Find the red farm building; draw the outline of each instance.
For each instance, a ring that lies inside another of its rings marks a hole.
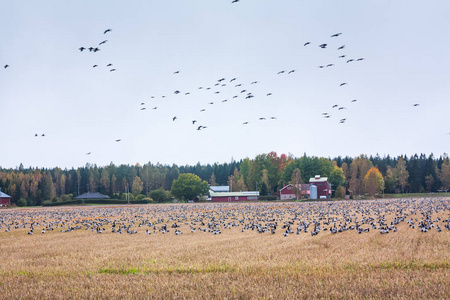
[[[2,192],[1,193],[1,188],[0,191],[0,206],[10,206],[11,204],[11,196],[8,195]]]
[[[252,191],[248,192],[224,192],[214,193],[212,192],[210,193],[211,197],[211,202],[235,202],[254,201],[258,201],[259,196],[259,192],[257,191],[255,192]]]
[[[297,189],[296,189],[294,185],[290,184],[289,184],[285,186],[279,191],[280,193],[280,200],[286,200],[297,199],[297,195],[298,197],[299,198],[308,198],[310,193],[310,184],[300,184],[296,185]]]
[[[310,182],[311,187],[310,188],[311,192],[310,193],[310,199],[330,199],[331,197],[331,186],[328,182],[326,177],[320,177],[320,175],[316,175],[314,178],[310,178],[309,182]]]

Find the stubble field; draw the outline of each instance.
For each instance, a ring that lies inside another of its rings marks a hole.
[[[0,210],[0,298],[7,299],[248,299],[302,299],[306,298],[349,299],[384,299],[388,298],[415,299],[446,299],[450,293],[450,232],[447,227],[450,211],[450,198],[430,198],[364,201],[291,203],[194,204],[97,207],[77,207]],[[168,232],[163,233],[166,223]],[[388,233],[380,234],[385,228]],[[31,226],[34,234],[29,234]]]

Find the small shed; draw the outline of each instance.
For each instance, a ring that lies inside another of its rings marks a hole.
[[[227,192],[211,193],[211,201],[214,202],[234,202],[253,201],[258,201],[259,197],[259,192],[257,191],[250,191],[248,192]]]
[[[316,198],[310,198],[313,199],[330,199],[331,197],[331,186],[328,182],[326,177],[320,177],[320,175],[316,175],[314,178],[310,178],[310,185],[312,186],[316,186],[317,188],[317,194]]]
[[[5,193],[1,192],[1,188],[0,191],[0,206],[10,206],[11,204],[11,196],[10,196]]]
[[[73,198],[75,199],[109,199],[109,196],[107,196],[97,192],[93,193],[85,193],[76,197]]]

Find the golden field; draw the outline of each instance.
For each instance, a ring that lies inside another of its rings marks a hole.
[[[41,208],[0,210],[1,225],[0,236],[0,298],[5,299],[324,299],[447,299],[450,294],[450,231],[444,228],[444,220],[449,219],[450,199],[393,200],[293,203],[261,203],[150,205],[134,206]],[[321,221],[321,228],[342,224],[344,216],[348,218],[378,217],[384,215],[388,225],[393,217],[403,215],[407,218],[396,226],[399,231],[381,235],[378,229],[359,234],[353,229],[334,234],[322,230],[316,237],[310,234],[314,226],[308,227],[308,233],[295,234],[299,221]],[[242,231],[246,224],[267,224],[274,219],[278,224],[275,234],[269,232],[259,233],[250,229]],[[428,214],[443,230],[439,233],[435,227],[427,232],[421,232],[417,226]],[[120,234],[111,232],[114,219],[117,224],[126,224],[138,234]],[[218,224],[221,234],[197,230],[207,227],[208,222]],[[290,220],[295,233],[284,236],[285,229],[280,228]],[[104,230],[100,235],[90,225],[99,223]],[[40,233],[50,222],[55,230]],[[162,234],[160,230],[162,224],[167,224],[169,232]],[[68,232],[61,231],[81,224],[81,228]],[[413,230],[406,221],[411,218],[416,225]],[[183,234],[175,235],[174,222]],[[33,221],[34,235],[27,234]],[[224,228],[229,222],[235,222],[236,226]],[[145,233],[148,228],[152,234]],[[190,226],[196,229],[193,233]]]

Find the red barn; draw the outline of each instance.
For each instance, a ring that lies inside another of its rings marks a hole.
[[[258,201],[259,193],[259,192],[255,191],[257,192],[224,192],[214,193],[212,192],[210,193],[212,202],[233,202],[254,201]]]
[[[327,199],[331,198],[331,186],[328,182],[326,177],[320,177],[320,175],[316,175],[314,178],[310,178],[310,185],[313,185],[317,187],[317,195],[312,195],[316,193],[311,192],[310,197],[312,199]]]
[[[11,196],[8,195],[0,191],[0,206],[9,206],[11,205],[10,201],[11,203]]]
[[[288,184],[279,191],[280,193],[280,200],[285,200],[296,199],[297,197],[297,192],[293,185],[292,184]],[[300,184],[297,186],[298,190],[298,197],[300,198],[309,196],[309,184]]]

